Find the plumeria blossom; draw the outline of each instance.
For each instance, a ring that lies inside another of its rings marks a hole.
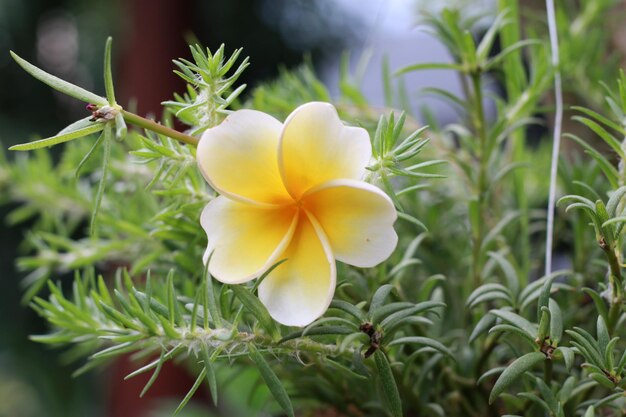
[[[219,125],[204,132],[198,146],[197,160],[204,177],[220,195],[208,203],[201,215],[201,224],[208,236],[208,245],[204,257],[210,273],[221,282],[229,284],[244,283],[261,275],[281,260],[287,260],[275,268],[259,285],[258,296],[275,320],[285,325],[302,326],[309,324],[324,313],[333,297],[336,281],[335,259],[358,267],[373,267],[388,258],[395,248],[398,239],[393,227],[397,214],[389,197],[378,188],[361,180],[371,156],[371,144],[367,130],[343,125],[334,107],[329,103],[311,102],[301,106],[292,112],[283,124],[271,116],[255,110],[240,110],[232,113]]]

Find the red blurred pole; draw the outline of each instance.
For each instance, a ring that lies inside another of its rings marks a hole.
[[[117,66],[117,90],[118,100],[122,106],[127,106],[130,99],[135,99],[137,105],[136,112],[141,115],[152,113],[159,117],[162,112],[161,102],[172,98],[173,92],[182,92],[184,87],[182,80],[172,72],[173,68],[172,59],[190,55],[183,35],[191,30],[193,4],[191,0],[121,0],[122,15],[125,16],[127,28],[116,41],[116,49],[122,52],[116,60]],[[115,362],[110,368],[107,377],[105,417],[148,417],[166,398],[179,403],[196,380],[181,367],[166,363],[161,370],[158,379],[143,398],[138,397],[150,377],[151,371],[124,382],[124,377],[142,365],[130,361],[126,356]],[[193,399],[210,402],[204,390],[200,388]]]
[[[191,29],[193,2],[189,0],[130,0],[121,2],[127,11],[124,15],[128,17],[126,32],[118,46],[123,52],[117,69],[120,81],[120,101],[123,106],[132,98],[137,100],[137,111],[141,115],[151,112],[160,117],[162,101],[171,99],[174,91],[182,92],[184,87],[182,80],[172,72],[174,68],[172,59],[189,56],[189,52],[184,37]]]

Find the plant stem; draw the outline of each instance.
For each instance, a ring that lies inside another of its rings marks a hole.
[[[553,364],[552,360],[548,359],[549,360],[544,360],[544,381],[549,387],[551,384],[553,372]]]
[[[125,121],[136,126],[161,134],[189,145],[197,146],[199,139],[195,137],[182,133],[151,120],[142,117],[122,109],[121,111]]]
[[[483,100],[481,84],[481,73],[477,70],[471,74],[473,93],[475,103],[474,126],[476,135],[479,142],[479,147],[476,156],[478,164],[477,195],[478,205],[479,221],[473,232],[473,241],[474,239],[472,264],[473,286],[476,289],[480,284],[480,269],[481,247],[483,243],[485,200],[487,189],[487,180],[486,175],[488,159],[487,150],[487,134],[483,106]]]
[[[609,280],[611,291],[611,303],[609,311],[609,319],[607,325],[610,334],[613,334],[621,311],[621,307],[624,299],[624,293],[622,280],[620,263],[615,250],[612,245],[608,244],[604,238],[599,239],[599,245],[606,254],[609,264]]]

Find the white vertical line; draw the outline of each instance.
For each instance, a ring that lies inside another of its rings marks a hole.
[[[563,111],[562,93],[561,76],[559,66],[559,53],[557,29],[556,24],[554,0],[546,0],[546,4],[551,50],[551,59],[554,70],[555,110],[552,157],[551,164],[549,195],[549,201],[547,211],[546,253],[545,256],[545,274],[548,275],[552,269],[552,256],[553,246],[555,203],[556,195],[556,187],[558,167]]]

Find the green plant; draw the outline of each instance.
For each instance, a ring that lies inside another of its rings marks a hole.
[[[167,103],[163,124],[122,109],[115,99],[110,65],[111,41],[106,41],[105,70],[106,99],[51,76],[14,55],[16,62],[37,79],[88,104],[92,114],[47,139],[14,146],[12,150],[37,150],[0,165],[0,188],[8,201],[20,203],[6,219],[14,223],[35,219],[23,246],[30,252],[16,262],[27,274],[24,300],[51,324],[51,333],[32,337],[38,342],[69,347],[70,357],[88,359],[77,369],[77,375],[132,351],[139,362],[128,378],[148,372],[152,375],[142,394],[149,390],[166,361],[185,360],[197,379],[177,408],[178,412],[205,382],[216,405],[238,373],[266,386],[275,402],[268,406],[250,399],[242,416],[264,407],[290,415],[328,408],[342,415],[522,416],[619,415],[624,414],[624,324],[623,231],[625,212],[624,157],[626,78],[618,74],[614,60],[604,61],[609,39],[593,25],[613,10],[611,2],[584,2],[568,16],[557,13],[562,50],[560,70],[567,90],[589,101],[572,108],[583,131],[566,135],[590,154],[563,157],[559,173],[561,198],[555,222],[555,248],[572,267],[543,275],[545,207],[548,194],[549,146],[528,144],[530,127],[543,120],[555,70],[551,65],[543,27],[531,18],[525,29],[534,39],[523,38],[518,2],[503,2],[489,29],[477,39],[475,18],[453,8],[425,17],[426,23],[449,50],[454,62],[411,65],[393,75],[385,69],[387,105],[403,102],[402,73],[432,69],[455,71],[461,79],[463,95],[432,88],[427,91],[449,101],[461,111],[461,121],[445,126],[420,126],[414,115],[388,108],[381,111],[370,106],[345,66],[336,107],[343,120],[368,130],[373,151],[366,180],[387,192],[399,213],[395,228],[400,240],[394,253],[374,269],[338,264],[335,297],[324,315],[301,329],[277,324],[257,297],[259,283],[289,259],[281,259],[252,282],[239,285],[221,284],[202,263],[207,238],[198,221],[203,207],[218,196],[196,168],[196,147],[201,133],[220,125],[232,111],[249,107],[282,118],[304,102],[333,100],[308,63],[254,90],[243,101],[237,80],[248,64],[238,49],[228,58],[224,46],[213,52],[192,45],[192,60],[175,60],[178,73],[188,84],[185,92]],[[485,98],[485,84],[498,79],[506,95]],[[66,142],[60,162],[54,165],[44,148]],[[70,284],[50,280],[65,271],[76,274]],[[184,134],[171,128],[173,117],[190,127]],[[496,118],[486,117],[486,100],[496,103]],[[610,150],[609,154],[588,141],[597,136]]]

